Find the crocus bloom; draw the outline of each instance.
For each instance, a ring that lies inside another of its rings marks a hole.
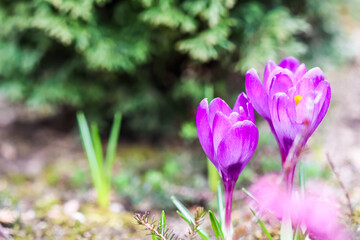
[[[280,220],[281,220],[284,214],[289,214],[294,228],[298,226],[304,226],[311,239],[332,240],[344,240],[351,239],[347,230],[340,222],[338,210],[336,206],[336,199],[331,195],[324,194],[324,189],[315,189],[317,193],[311,192],[306,192],[304,197],[300,196],[299,190],[295,189],[294,192],[289,192],[284,184],[277,175],[273,174],[269,175],[266,175],[261,178],[250,188],[250,193],[257,199],[251,203],[253,203],[261,215],[268,212]]]
[[[231,226],[231,209],[233,189],[240,174],[251,158],[256,148],[258,140],[258,130],[254,123],[254,114],[252,105],[248,101],[247,96],[242,92],[238,97],[232,110],[221,98],[216,98],[208,104],[207,98],[200,102],[196,115],[196,122],[199,140],[202,147],[205,153],[217,169],[224,183],[226,208],[225,213],[225,223],[228,234]]]
[[[262,84],[255,69],[251,69],[247,72],[245,80],[246,90],[250,100],[254,107],[261,116],[268,121],[270,127],[278,142],[283,165],[296,136],[303,130],[304,122],[308,122],[308,128],[304,143],[304,145],[325,116],[330,103],[331,91],[329,83],[324,80],[324,75],[320,68],[316,67],[307,71],[305,65],[300,63],[298,60],[292,57],[284,58],[277,66],[273,61],[269,61],[265,68],[263,81]]]

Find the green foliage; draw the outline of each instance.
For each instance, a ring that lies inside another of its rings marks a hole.
[[[154,240],[172,240],[179,239],[171,230],[167,228],[165,218],[165,213],[163,210],[161,216],[158,226],[156,226],[154,218],[150,219],[149,218],[149,212],[148,212],[144,214],[135,213],[134,217],[137,223],[146,228],[143,230],[147,230],[151,232],[152,238]]]
[[[192,239],[193,234],[197,234],[204,240],[208,240],[210,239],[208,235],[205,231],[200,228],[200,225],[205,214],[205,213],[203,208],[198,208],[196,212],[194,217],[186,207],[174,196],[172,196],[171,199],[173,203],[177,208],[180,211],[176,212],[189,224],[190,228],[189,235],[190,235],[189,239]]]
[[[254,216],[257,220],[261,227],[263,231],[269,240],[272,240],[273,239],[268,230],[264,224],[257,216],[255,212],[250,208],[250,210]]]
[[[111,187],[111,182],[112,170],[115,157],[116,153],[116,149],[117,145],[121,122],[121,114],[117,113],[114,117],[113,125],[111,131],[107,149],[106,154],[105,161],[104,161],[101,141],[97,125],[94,123],[91,124],[91,133],[90,131],[84,114],[80,112],[77,116],[80,133],[83,144],[84,149],[89,163],[93,184],[96,190],[98,202],[100,206],[105,207],[109,205],[109,199]]]
[[[165,235],[166,228],[166,224],[165,211],[162,211],[159,223],[158,229],[160,234],[163,236]],[[161,240],[161,237],[157,236],[156,235],[153,231],[152,233],[152,239],[155,240]]]
[[[281,53],[286,53],[286,55],[301,56],[306,52],[307,48],[305,44],[293,37],[302,34],[307,34],[311,28],[304,18],[292,16],[290,10],[284,7],[278,7],[268,11],[259,3],[249,3],[246,8],[240,10],[245,23],[246,23],[241,30],[244,34],[244,41],[248,44],[245,49],[242,49],[241,58],[239,62],[237,63],[236,68],[240,70],[245,71],[252,67],[259,67],[259,64],[264,63],[259,61],[261,59],[266,59],[262,61],[267,61],[267,59],[278,59],[281,57]]]
[[[209,84],[215,86],[216,94],[230,99],[240,91],[241,83],[228,90],[222,82],[230,77],[236,69],[243,73],[251,67],[256,67],[271,59],[277,61],[285,55],[306,56],[313,58],[313,52],[320,60],[323,55],[329,60],[329,54],[339,45],[340,27],[338,26],[336,6],[343,4],[336,1],[280,1],[212,0],[208,1],[196,0],[143,0],[125,1],[103,0],[5,0],[0,2],[0,75],[1,83],[0,88],[11,100],[22,101],[29,107],[45,112],[54,113],[63,106],[70,106],[76,109],[86,109],[92,117],[108,119],[117,111],[123,112],[127,117],[126,128],[136,133],[139,138],[148,133],[177,134],[173,123],[188,120],[191,115],[194,104],[204,97],[204,90]]]
[[[211,211],[210,209],[209,211],[209,215],[212,227],[214,232],[217,239],[225,239],[224,236],[223,231],[222,233],[221,225],[218,220],[217,220],[215,216]]]

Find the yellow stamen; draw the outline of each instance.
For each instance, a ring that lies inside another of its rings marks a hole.
[[[299,95],[296,95],[294,98],[294,99],[296,103],[297,106],[298,104],[302,99],[303,97]]]

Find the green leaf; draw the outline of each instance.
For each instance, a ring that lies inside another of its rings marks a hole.
[[[177,210],[178,211],[176,211],[179,216],[190,225],[191,225],[191,221],[186,218],[181,212]]]
[[[106,173],[105,174],[107,175],[109,179],[111,178],[113,165],[116,154],[116,150],[120,129],[122,116],[121,113],[116,113],[114,117],[113,123],[107,148],[106,155],[105,169]]]
[[[163,210],[161,215],[159,225],[160,232],[163,236],[165,233],[166,225],[166,221],[165,214],[164,210]]]
[[[160,234],[164,235],[165,234],[166,224],[165,214],[164,210],[163,210],[160,217],[159,226],[159,230]],[[153,231],[152,233],[152,240],[161,240],[161,238],[155,235]]]
[[[199,230],[197,232],[200,237],[204,240],[210,240],[210,236],[209,238],[208,235],[203,231],[199,229],[201,228],[196,229]]]
[[[250,208],[250,210],[252,213],[257,219],[257,220],[265,234],[268,238],[270,240],[272,240],[273,239],[270,234],[269,232],[263,223],[257,216],[255,212]]]
[[[182,218],[190,224],[190,223],[195,224],[195,222],[194,218],[188,209],[178,200],[177,200],[175,196],[171,196],[171,199],[174,204],[178,209],[180,211],[181,215],[178,213]],[[198,229],[198,233],[203,240],[205,240],[210,239],[207,233],[199,227]]]
[[[103,190],[103,185],[100,168],[99,168],[97,160],[89,129],[85,116],[83,113],[78,113],[77,116],[78,123],[80,131],[81,138],[89,164],[92,178],[94,186],[97,192],[98,198],[98,202],[99,200],[100,196],[104,189]]]
[[[242,190],[242,191],[250,197],[255,201],[258,202],[258,201],[255,196],[250,193],[247,189],[243,187]]]
[[[212,227],[214,231],[215,235],[217,239],[225,239],[224,236],[223,231],[222,233],[221,225],[218,221],[215,216],[212,212],[213,211],[209,210],[209,215]]]
[[[97,124],[96,123],[92,123],[91,126],[91,136],[94,148],[96,158],[98,166],[99,166],[99,171],[102,172],[103,168],[103,157],[102,146],[100,137]]]
[[[299,226],[297,226],[295,230],[294,237],[293,235],[293,240],[305,240],[307,239],[307,235],[306,233],[304,234],[301,227]]]
[[[171,196],[171,199],[174,204],[177,208],[183,215],[187,220],[193,223],[195,223],[194,218],[191,214],[189,210],[178,200],[177,200],[175,196]]]

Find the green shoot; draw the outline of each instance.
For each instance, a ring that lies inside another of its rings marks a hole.
[[[116,154],[116,148],[120,129],[121,121],[121,114],[115,114],[114,120],[107,149],[105,161],[104,160],[101,141],[98,129],[98,126],[94,123],[91,124],[91,133],[85,116],[83,113],[78,113],[77,118],[81,137],[84,149],[89,163],[93,184],[96,190],[97,194],[97,200],[100,206],[104,207],[108,206],[110,202],[111,178],[113,165]]]
[[[256,202],[258,202],[258,201],[254,195],[250,193],[247,189],[243,187],[242,190],[245,194],[246,194]]]
[[[273,239],[269,232],[262,221],[258,218],[255,212],[250,208],[250,210],[257,220],[266,236],[267,236],[269,240],[272,240]]]
[[[161,215],[159,225],[160,232],[163,236],[165,233],[166,225],[166,221],[165,214],[164,210],[163,210]]]
[[[116,154],[116,150],[120,129],[122,116],[120,113],[116,113],[114,117],[114,119],[110,135],[106,153],[105,166],[105,170],[109,177],[112,175],[112,170],[114,161]]]
[[[179,211],[178,214],[187,222],[193,224],[195,224],[195,219],[190,212],[175,196],[171,196],[171,199],[172,201]],[[197,230],[198,230],[198,233],[203,240],[206,240],[210,239],[207,233],[199,227]]]
[[[209,215],[212,227],[216,237],[218,240],[221,239],[225,239],[224,236],[223,231],[222,233],[221,225],[218,221],[215,216],[212,212],[213,211],[209,210]]]
[[[191,221],[186,218],[181,212],[177,210],[178,211],[176,211],[179,216],[190,225],[191,225]]]
[[[159,232],[161,235],[165,235],[166,231],[166,221],[165,214],[164,210],[163,210],[160,217],[159,226],[158,225]],[[152,239],[155,240],[161,240],[161,238],[157,236],[156,235],[153,231],[152,233]]]

